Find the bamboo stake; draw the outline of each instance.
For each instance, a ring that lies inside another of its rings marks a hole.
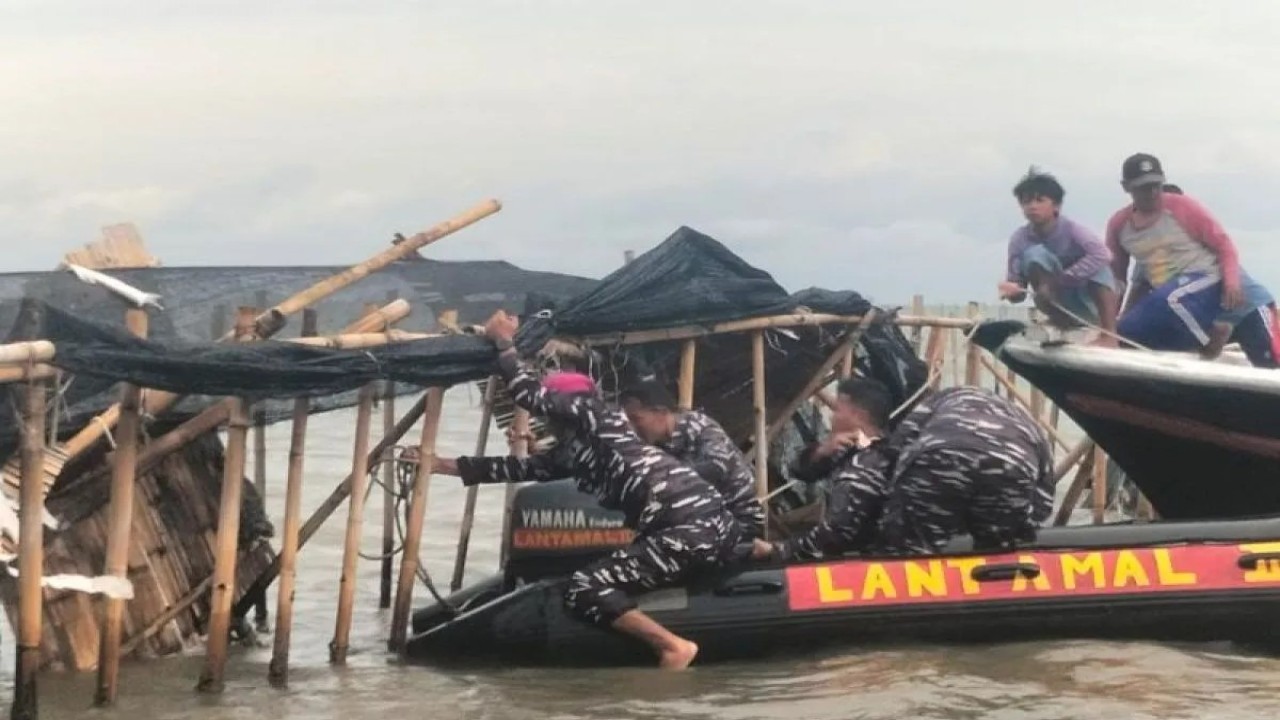
[[[386,609],[390,607],[392,595],[393,555],[395,547],[396,500],[395,487],[397,483],[395,468],[391,463],[395,452],[389,448],[383,453],[380,464],[375,468],[376,477],[381,477],[383,502],[382,555],[380,563],[380,584],[379,609]],[[396,386],[394,382],[388,381],[384,383],[383,412],[383,435],[388,436],[395,424],[395,404]],[[395,290],[389,292],[386,298],[387,302],[393,302],[397,299]],[[392,329],[388,324],[386,331]]]
[[[509,445],[511,454],[515,457],[522,458],[527,457],[531,449],[528,438],[530,431],[530,415],[528,411],[518,406],[514,410],[510,430],[512,439]],[[517,489],[516,483],[512,482],[505,482],[504,507],[499,567],[505,567],[510,549],[509,545],[513,518],[515,496]]]
[[[473,526],[479,486],[473,484],[467,488],[459,540],[456,553],[454,570],[450,586],[451,591],[457,591],[462,584],[469,547],[469,542]],[[479,430],[477,437],[475,456],[484,456],[487,447],[493,412],[493,402],[497,386],[500,381],[500,376],[491,376],[486,384]]]
[[[30,380],[25,389],[21,436],[21,463],[18,602],[18,637],[14,694],[10,717],[19,720],[36,720],[38,713],[37,673],[39,669],[43,614],[43,491],[45,419],[46,415],[46,389],[44,383]]]
[[[305,546],[323,524],[348,497],[351,487],[351,477],[347,476],[313,512],[303,524],[299,534],[299,549]],[[422,416],[427,403],[428,394],[424,394],[406,413],[397,423],[391,434],[384,437],[370,452],[367,459],[366,472],[372,469],[386,451],[397,443]],[[237,615],[246,611],[249,606],[249,599],[255,593],[260,592],[274,581],[280,570],[280,557],[277,555],[269,566],[263,571],[237,603],[234,610]]]
[[[264,339],[273,335],[281,329],[286,318],[365,277],[413,254],[423,247],[498,212],[502,206],[496,199],[481,203],[455,217],[403,241],[354,266],[317,283],[290,297],[255,318],[255,336]],[[72,460],[100,440],[108,429],[113,427],[118,417],[119,406],[113,406],[99,416],[97,421],[89,423],[84,430],[66,443],[63,450]],[[155,406],[147,405],[147,413],[155,417],[174,405],[182,397],[166,393],[155,393]],[[222,340],[231,339],[223,335]]]
[[[397,652],[402,650],[405,644],[413,589],[419,564],[419,556],[428,497],[429,483],[436,455],[436,443],[439,427],[444,392],[444,388],[431,388],[426,392],[427,404],[419,446],[417,467],[410,505],[408,523],[404,544],[391,625],[391,633],[388,646],[391,651]]]
[[[946,351],[948,335],[942,327],[931,327],[928,339],[926,343],[925,359],[929,372],[929,379],[928,383],[931,388],[936,389],[942,384],[943,359]]]
[[[975,387],[979,385],[981,366],[979,362],[982,350],[976,343],[968,342],[965,364],[965,372],[964,385]],[[980,314],[980,307],[978,302],[968,302],[967,313],[970,320],[976,322]]]
[[[925,313],[925,308],[923,295],[917,294],[913,296],[911,307],[912,316],[923,316]],[[917,325],[912,330],[911,341],[917,355],[921,352],[923,326]]]
[[[235,397],[228,424],[226,451],[220,498],[215,550],[215,565],[211,593],[205,664],[197,684],[197,691],[209,693],[221,693],[224,686],[223,679],[226,665],[235,577],[241,506],[242,484],[244,480],[246,443],[249,421],[247,400]],[[247,340],[252,338],[253,308],[243,307],[239,309],[236,325],[237,333]]]
[[[757,330],[751,335],[752,347],[752,380],[755,450],[754,454],[756,490],[761,502],[767,505],[768,489],[768,448],[769,444],[766,409],[766,388],[764,342],[764,330]],[[768,529],[766,525],[764,539],[768,539]]]
[[[1093,524],[1100,524],[1104,522],[1107,503],[1107,466],[1108,460],[1101,448],[1095,448],[1094,463],[1092,475],[1092,498]]]
[[[254,472],[254,486],[265,509],[266,503],[266,419],[265,415],[266,403],[262,402],[253,408]],[[254,607],[255,627],[264,633],[268,628],[267,596],[263,592]],[[255,313],[267,306],[267,293],[260,289],[255,296]]]
[[[678,391],[679,398],[678,407],[683,410],[692,410],[695,386],[695,380],[697,341],[694,337],[683,342],[680,363],[680,371]]]
[[[281,541],[276,630],[273,640],[273,651],[268,670],[268,680],[273,687],[283,688],[288,686],[289,660],[296,576],[296,561],[299,545],[299,528],[301,517],[301,502],[306,440],[310,403],[309,398],[302,396],[294,400],[290,446],[288,457],[283,535]],[[315,309],[304,309],[301,332],[303,336],[315,335],[318,323]]]
[[[374,384],[370,383],[361,388],[358,401],[355,444],[352,460],[350,500],[341,576],[339,582],[339,604],[334,637],[330,645],[330,663],[335,664],[345,664],[348,648],[353,608],[365,498],[368,482],[367,460],[374,388]]]
[[[1081,461],[1077,468],[1076,474],[1064,497],[1053,524],[1057,526],[1067,525],[1074,510],[1077,505],[1084,490],[1090,479],[1095,459],[1094,447],[1092,442],[1088,442],[1088,448],[1084,453]]]
[[[394,467],[391,463],[393,452],[389,446],[384,451],[376,471],[381,475],[383,489],[383,526],[379,608],[385,609],[390,607],[394,544],[395,510],[396,499],[395,490],[397,479]],[[383,436],[390,434],[395,424],[395,383],[389,381],[384,384],[383,425]]]
[[[604,334],[581,338],[580,342],[587,345],[625,345],[703,337],[712,335],[769,329],[824,325],[855,325],[861,323],[862,317],[857,315],[852,316],[814,313],[797,313],[793,314],[753,318],[715,324],[710,326],[694,325],[671,328]],[[962,318],[909,316],[897,316],[892,322],[903,327],[953,328],[967,330],[972,327],[972,321]]]
[[[139,410],[142,388],[125,382],[121,389],[121,412],[117,435],[117,447],[113,457],[108,534],[104,575],[127,578],[140,426]],[[123,599],[108,597],[104,599],[103,622],[101,629],[97,683],[94,704],[99,707],[113,705],[117,696],[124,607]],[[137,337],[146,337],[148,330],[148,317],[145,310],[132,308],[126,311],[126,328]]]
[[[803,388],[784,408],[781,414],[769,425],[765,434],[766,443],[772,442],[785,427],[800,406],[830,382],[830,374],[834,367],[845,359],[856,355],[858,345],[864,332],[874,319],[876,312],[872,310],[865,315],[862,323],[848,331],[840,344],[826,359]],[[753,362],[755,352],[753,335]],[[761,367],[761,378],[764,371]]]
[[[0,384],[6,384],[31,380],[45,380],[53,377],[58,373],[55,367],[45,364],[39,363],[37,364],[13,365],[0,367]]]

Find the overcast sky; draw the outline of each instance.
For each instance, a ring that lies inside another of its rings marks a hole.
[[[1032,163],[1058,174],[1068,189],[1066,213],[1101,232],[1107,216],[1127,201],[1118,184],[1120,162],[1135,150],[1158,154],[1172,179],[1206,203],[1235,236],[1247,270],[1280,291],[1280,3],[951,0],[509,1],[256,0],[99,2],[92,0],[5,0],[0,12],[0,271],[45,269],[108,223],[132,220],[165,265],[348,263],[378,251],[396,231],[411,234],[491,196],[503,200],[503,212],[430,248],[429,255],[446,259],[503,258],[525,267],[600,276],[620,264],[624,249],[646,250],[683,223],[712,235],[793,290],[812,285],[860,290],[881,302],[903,301],[918,291],[937,301],[992,300],[1009,233],[1022,221],[1009,189]]]

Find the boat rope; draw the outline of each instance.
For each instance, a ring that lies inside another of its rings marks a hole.
[[[1151,351],[1151,349],[1116,333],[1105,329],[1081,317],[1077,314],[1065,307],[1055,299],[1047,298],[1045,301],[1057,310],[1063,313],[1080,324],[1085,328],[1094,330],[1102,334],[1113,338],[1120,342],[1131,346],[1137,349],[1147,351]],[[1035,297],[1034,290],[1028,289],[1029,294]]]

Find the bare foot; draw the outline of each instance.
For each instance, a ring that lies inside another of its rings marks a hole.
[[[679,639],[675,648],[661,652],[659,667],[666,670],[684,670],[692,663],[699,650],[698,645],[690,641]]]
[[[1115,349],[1119,347],[1119,343],[1116,338],[1108,335],[1101,335],[1089,343],[1089,346]]]

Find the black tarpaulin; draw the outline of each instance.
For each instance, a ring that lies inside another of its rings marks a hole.
[[[788,293],[767,273],[748,264],[719,242],[693,229],[682,226],[662,243],[603,279],[597,287],[567,302],[556,313],[555,328],[561,334],[578,336],[728,321],[787,312],[793,305]]]

